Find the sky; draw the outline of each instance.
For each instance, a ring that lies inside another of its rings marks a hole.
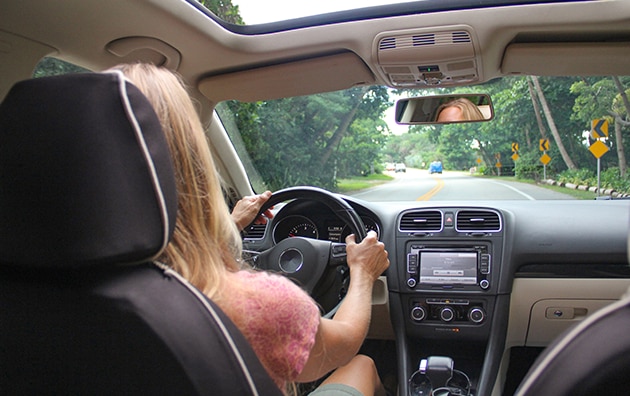
[[[232,0],[232,4],[239,6],[240,14],[246,24],[256,24],[300,17],[350,9],[361,7],[366,7],[385,4],[405,2],[413,0],[318,0],[312,1],[290,0],[269,0],[265,1],[257,0]]]

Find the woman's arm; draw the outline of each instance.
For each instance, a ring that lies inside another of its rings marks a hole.
[[[376,233],[371,231],[360,244],[356,244],[354,235],[350,235],[346,240],[347,246],[347,259],[350,270],[350,283],[347,294],[333,319],[321,319],[316,336],[315,343],[304,368],[296,380],[300,382],[309,382],[317,379],[340,366],[347,364],[358,352],[367,334],[371,317],[372,293],[374,282],[389,267],[389,259],[383,243],[378,241]]]
[[[254,218],[260,209],[264,204],[272,195],[271,191],[266,191],[260,195],[246,196],[239,200],[232,211],[231,216],[239,231],[241,231],[248,225],[255,220],[256,224],[265,224],[267,220],[273,217],[271,210],[267,210],[256,219]]]

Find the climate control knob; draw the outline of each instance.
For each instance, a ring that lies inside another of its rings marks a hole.
[[[448,322],[452,321],[455,317],[455,313],[454,309],[448,306],[441,308],[439,315],[440,319],[444,322]]]
[[[475,323],[479,323],[483,322],[486,316],[486,315],[485,311],[481,308],[478,307],[474,307],[469,310],[468,315],[469,320]]]
[[[411,319],[416,322],[420,322],[426,318],[427,314],[427,313],[426,309],[422,306],[418,305],[418,306],[413,307],[411,311]]]

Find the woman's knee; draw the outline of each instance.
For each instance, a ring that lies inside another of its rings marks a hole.
[[[368,372],[376,374],[377,372],[375,363],[372,358],[366,355],[358,354],[351,360],[350,364],[356,365],[358,369],[359,369],[363,372]]]

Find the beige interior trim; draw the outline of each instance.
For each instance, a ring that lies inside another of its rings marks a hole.
[[[605,43],[600,42],[596,43],[515,43],[507,46],[502,62],[501,71],[506,74],[518,74],[544,76],[589,75],[599,76],[612,75],[626,75],[630,69],[630,42],[615,42]]]
[[[164,66],[170,69],[177,70],[181,61],[181,55],[179,51],[170,45],[163,41],[155,38],[138,36],[136,37],[125,37],[112,41],[106,45],[107,51],[121,59],[121,63],[133,61],[136,62],[140,60],[144,62],[149,62],[160,66]]]
[[[57,53],[56,49],[36,41],[31,40],[0,30],[0,77],[0,103],[15,82],[31,78],[35,67],[42,57]]]
[[[630,288],[630,279],[524,279],[516,278],[514,282],[511,296],[509,320],[506,342],[506,349],[516,346],[545,346],[564,331],[605,305],[617,300]],[[554,309],[558,308],[565,309],[566,314],[560,317],[551,317],[547,315],[548,308]]]
[[[346,89],[359,85],[371,84],[375,82],[375,78],[372,72],[356,54],[347,52],[346,53],[324,56],[316,58],[291,62],[209,77],[201,80],[198,86],[199,90],[210,100],[215,103],[225,100],[235,99],[240,101],[251,102],[261,100],[266,100]],[[305,80],[313,83],[304,85]]]

